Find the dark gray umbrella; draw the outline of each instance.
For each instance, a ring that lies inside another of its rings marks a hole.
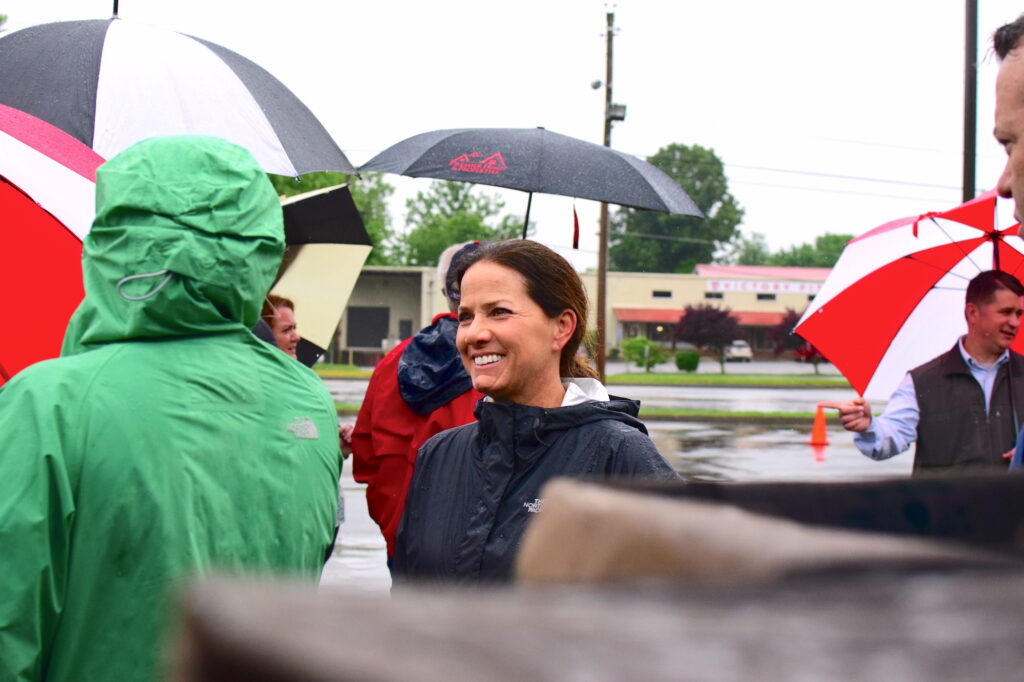
[[[360,167],[361,171],[381,171],[410,176],[484,184],[530,192],[523,234],[529,221],[529,209],[533,192],[569,196],[673,214],[703,216],[698,207],[680,186],[660,169],[640,159],[606,147],[538,128],[477,128],[440,130],[419,134],[394,144]]]
[[[323,170],[355,173],[354,168],[314,115],[285,86],[258,65],[219,45],[164,29],[115,18],[111,19],[48,23],[13,32],[0,39],[0,103],[27,112],[69,133],[107,159],[145,137],[173,134],[204,134],[222,137],[249,149],[267,172],[293,176]]]

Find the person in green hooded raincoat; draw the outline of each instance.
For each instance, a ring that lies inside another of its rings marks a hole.
[[[340,457],[336,411],[328,393],[314,373],[251,334],[284,252],[281,206],[269,181],[248,151],[215,137],[173,136],[142,141],[104,164],[97,173],[97,216],[82,248],[86,297],[68,325],[62,357],[26,368],[0,389],[0,680],[151,680],[165,677],[164,649],[173,628],[175,592],[186,579],[213,572],[252,575],[287,574],[316,579],[333,536]]]

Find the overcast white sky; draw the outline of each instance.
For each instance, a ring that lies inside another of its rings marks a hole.
[[[613,5],[599,0],[360,0],[201,0],[120,0],[120,16],[191,34],[231,48],[266,68],[305,101],[356,166],[403,137],[442,127],[539,127],[601,143],[604,93],[589,86],[605,72],[605,12],[615,11],[614,100],[628,106],[627,119],[613,128],[612,147],[644,158],[673,142],[711,146],[726,164],[731,191],[746,211],[741,231],[764,233],[773,249],[808,241],[825,232],[860,233],[895,218],[960,204],[965,9],[963,0],[863,0],[855,4],[813,0],[682,2],[621,0]],[[1024,11],[1024,1],[979,0],[978,189],[992,188],[1002,167],[1002,152],[991,138],[995,62],[989,53],[991,31]],[[582,231],[581,252],[570,254],[572,199],[536,196],[532,216],[538,223],[537,239],[558,249],[582,268],[596,264],[598,204],[576,200]],[[111,16],[113,0],[0,0],[9,31],[43,22]],[[428,187],[430,181],[388,176],[399,192],[391,211],[395,227],[403,227],[404,199]],[[524,213],[526,194],[506,191],[507,210]]]

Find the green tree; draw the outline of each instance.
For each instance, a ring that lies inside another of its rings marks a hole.
[[[732,341],[741,337],[738,320],[728,308],[719,308],[708,304],[686,305],[683,315],[675,327],[675,340],[691,343],[699,348],[713,351],[720,363],[721,373],[725,374],[725,349]]]
[[[625,209],[618,211],[610,225],[609,266],[611,270],[685,273],[692,272],[697,264],[711,262],[714,252],[735,238],[737,225],[742,221],[743,211],[729,192],[723,164],[712,150],[696,145],[671,144],[647,159],[677,182],[689,195],[705,215],[704,219],[691,216],[674,216],[656,212]]]
[[[390,225],[390,215],[387,209],[387,199],[394,192],[394,188],[383,180],[383,175],[379,173],[365,173],[360,177],[334,172],[316,172],[303,175],[297,179],[285,176],[270,174],[268,176],[279,195],[290,196],[340,184],[347,183],[355,204],[360,213],[369,236],[374,246],[365,264],[372,265],[391,265],[396,264],[391,252],[394,247],[394,234]]]
[[[395,252],[398,261],[404,265],[426,266],[435,265],[442,251],[451,244],[472,240],[488,241],[513,238],[521,235],[522,220],[510,215],[499,217],[505,203],[495,195],[474,193],[472,184],[449,181],[433,181],[426,192],[420,192],[407,202],[406,224],[410,228],[404,236],[398,239]]]
[[[723,260],[728,263],[739,265],[768,265],[772,256],[766,237],[760,233],[754,232],[747,236],[740,235],[730,248]]]
[[[646,338],[637,336],[623,341],[621,345],[623,358],[627,363],[634,362],[637,367],[644,368],[648,374],[655,365],[665,362],[668,358],[668,352],[659,344]]]
[[[785,249],[771,255],[768,260],[767,265],[807,267],[822,267],[829,268],[833,267],[848,242],[853,239],[853,235],[827,233],[817,237],[813,244],[806,243]]]

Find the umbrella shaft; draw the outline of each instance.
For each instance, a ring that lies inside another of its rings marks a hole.
[[[528,192],[528,201],[524,220],[522,238],[525,239],[527,238],[527,232],[529,221],[530,212],[532,203],[532,192]]]

